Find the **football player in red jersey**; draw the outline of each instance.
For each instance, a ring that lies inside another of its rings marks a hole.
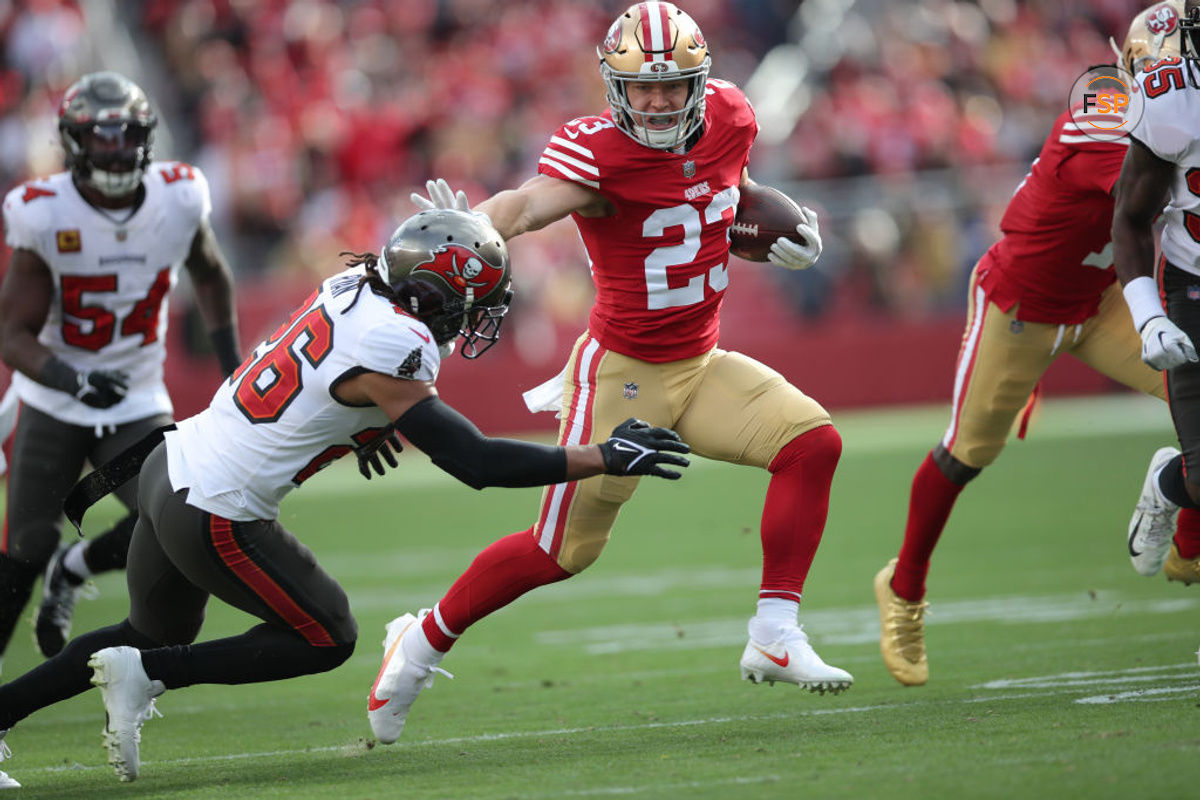
[[[772,369],[744,355],[717,348],[720,306],[729,277],[729,230],[742,188],[750,184],[746,165],[758,130],[753,110],[736,85],[708,78],[710,61],[703,36],[693,19],[669,2],[634,4],[614,21],[597,53],[610,107],[603,114],[571,120],[556,131],[542,153],[536,178],[478,204],[506,239],[572,215],[585,245],[597,294],[586,331],[578,338],[556,390],[547,393],[561,413],[560,443],[591,442],[613,419],[634,413],[653,424],[675,427],[698,455],[768,469],[771,475],[760,527],[764,562],[758,606],[741,661],[742,677],[755,681],[785,681],[821,691],[842,691],[853,682],[849,672],[827,665],[813,650],[797,620],[803,586],[824,530],[832,479],[842,443],[826,411]],[[597,478],[548,487],[535,524],[486,548],[430,612],[417,621],[407,615],[388,627],[385,663],[373,695],[389,702],[368,707],[373,730],[382,742],[394,741],[430,670],[469,626],[534,588],[573,576],[593,563],[606,544],[620,507],[635,491],[637,479]],[[822,249],[814,213],[799,229],[804,245],[782,238],[773,245],[772,263],[799,270],[813,264]],[[431,201],[414,195],[418,205],[467,208],[466,198],[439,182],[429,182]]]
[[[1076,108],[1060,114],[1031,169],[1015,192],[1001,221],[1002,238],[981,258],[971,277],[967,322],[956,367],[951,420],[942,439],[921,464],[913,479],[907,520],[901,552],[875,576],[874,587],[881,620],[880,650],[889,672],[903,685],[922,685],[929,679],[923,627],[927,575],[932,554],[962,488],[998,457],[1022,409],[1035,398],[1039,378],[1059,355],[1068,353],[1118,382],[1164,399],[1163,377],[1141,361],[1141,344],[1114,273],[1111,234],[1115,186],[1129,143],[1123,134],[1104,135]],[[1133,20],[1121,54],[1121,64],[1132,73],[1178,49],[1178,35],[1172,36],[1183,1],[1174,0],[1149,8]],[[1200,514],[1180,517],[1180,540],[1190,536],[1188,547],[1200,556]]]
[[[108,531],[89,540],[60,545],[63,499],[87,462],[103,463],[152,430],[171,421],[173,408],[163,381],[168,293],[186,268],[222,371],[228,376],[240,363],[232,275],[210,226],[211,201],[207,181],[199,169],[178,161],[152,161],[153,134],[158,121],[143,90],[120,73],[98,72],[84,75],[66,91],[59,110],[58,128],[68,170],[13,188],[4,200],[5,237],[13,252],[0,291],[0,357],[14,370],[13,385],[21,407],[14,437],[3,537],[0,541],[0,656],[5,650],[38,576],[45,574],[35,629],[38,648],[47,658],[60,650],[68,637],[76,598],[90,575],[124,567],[136,514],[136,488],[131,482],[116,493],[129,513]]]

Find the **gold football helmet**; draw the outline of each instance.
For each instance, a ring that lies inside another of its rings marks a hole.
[[[614,122],[621,130],[643,145],[657,149],[671,149],[683,143],[704,123],[705,89],[710,63],[706,42],[699,28],[690,16],[671,3],[652,1],[633,4],[612,23],[601,46],[597,50]],[[683,108],[664,114],[651,114],[633,111],[629,102],[626,87],[630,82],[671,82],[688,81],[688,96]],[[667,123],[665,127],[647,127],[647,121]]]
[[[1184,12],[1185,0],[1165,0],[1145,9],[1133,19],[1123,45],[1118,54],[1120,58],[1119,65],[1132,74],[1164,58],[1180,55],[1181,36],[1177,35]]]

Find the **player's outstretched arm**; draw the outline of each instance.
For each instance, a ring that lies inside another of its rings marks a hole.
[[[468,418],[439,399],[432,382],[401,379],[375,372],[364,372],[339,384],[335,391],[339,400],[354,405],[375,404],[394,421],[390,427],[428,455],[436,466],[477,490],[488,486],[521,487],[548,485],[604,474],[625,475],[651,475],[675,480],[681,473],[668,467],[686,467],[689,462],[683,455],[691,450],[674,431],[656,427],[632,418],[617,426],[605,443],[562,447],[486,436]],[[370,463],[368,467],[382,474],[382,464]]]
[[[575,212],[590,216],[599,216],[609,212],[608,201],[597,192],[578,184],[538,174],[517,188],[499,192],[476,206],[472,212],[485,215],[505,240],[526,232],[540,229]],[[415,192],[410,196],[415,205],[422,210],[445,209],[472,211],[463,190],[454,191],[444,179],[434,179],[426,182],[427,197]]]
[[[468,419],[434,396],[417,404],[394,422],[396,429],[430,457],[434,464],[473,488],[480,489],[490,486],[521,487],[548,485],[605,474],[622,475],[653,475],[670,479],[678,478],[681,474],[662,465],[687,466],[688,461],[680,455],[689,449],[674,432],[634,420],[622,423],[605,443],[560,447],[509,439],[487,437]]]

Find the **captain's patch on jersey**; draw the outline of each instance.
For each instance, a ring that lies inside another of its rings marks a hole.
[[[397,367],[396,372],[397,377],[408,379],[413,379],[416,374],[420,371],[422,364],[422,352],[420,347],[411,350],[401,365]]]
[[[75,252],[81,252],[81,237],[79,229],[69,229],[56,231],[56,240],[58,252],[62,253]]]

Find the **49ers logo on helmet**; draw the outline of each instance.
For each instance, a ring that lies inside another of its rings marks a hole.
[[[1147,14],[1146,23],[1148,30],[1155,35],[1172,33],[1177,26],[1178,18],[1176,10],[1169,3],[1164,3]]]
[[[460,244],[445,244],[433,250],[434,259],[417,265],[413,270],[414,274],[423,270],[436,273],[458,292],[465,295],[467,287],[474,289],[476,298],[484,297],[497,289],[504,275],[503,270],[490,264],[475,251]]]
[[[621,30],[619,17],[610,27],[603,42],[602,47],[604,52],[610,53],[615,51],[619,43]]]

